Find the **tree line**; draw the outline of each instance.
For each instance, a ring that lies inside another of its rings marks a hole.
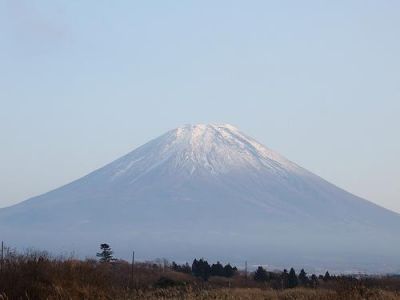
[[[288,272],[285,268],[282,273],[272,272],[268,272],[263,266],[259,266],[252,275],[252,279],[257,282],[272,282],[279,285],[282,288],[293,288],[299,286],[317,287],[319,279],[325,282],[331,280],[332,278],[328,271],[323,275],[316,276],[314,273],[309,277],[303,268],[297,276],[295,269],[291,268]],[[215,263],[210,265],[203,257],[199,259],[194,259],[191,266],[187,263],[181,265],[174,262],[168,266],[174,271],[189,274],[207,281],[212,276],[217,276],[229,278],[234,276],[238,271],[237,267],[230,264],[223,265],[218,261]],[[99,261],[105,263],[114,261],[113,252],[111,248],[108,244],[101,244],[100,247],[101,251],[95,255],[99,258]]]
[[[296,287],[300,285],[303,286],[316,287],[318,284],[318,280],[322,280],[325,282],[331,280],[332,278],[328,271],[326,271],[325,275],[320,275],[317,277],[314,273],[309,277],[303,268],[297,276],[296,271],[292,267],[289,272],[285,268],[282,273],[267,272],[267,270],[260,265],[254,273],[253,279],[258,282],[268,282],[272,281],[280,283],[282,288],[292,288]]]
[[[190,273],[197,277],[201,278],[206,281],[212,276],[218,276],[230,278],[238,271],[237,267],[233,266],[229,264],[223,265],[219,262],[210,265],[207,260],[202,258],[200,259],[194,259],[191,268],[187,262],[185,265],[179,265],[174,262],[172,264],[172,269],[179,272]]]

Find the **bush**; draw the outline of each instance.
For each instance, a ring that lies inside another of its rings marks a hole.
[[[163,276],[159,278],[154,285],[155,287],[160,288],[167,288],[171,287],[184,286],[186,283],[183,281],[179,281],[169,278]]]

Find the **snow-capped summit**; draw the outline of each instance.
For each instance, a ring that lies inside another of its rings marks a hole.
[[[57,189],[0,211],[0,236],[10,243],[21,247],[38,246],[61,251],[77,251],[83,255],[93,253],[100,242],[109,241],[120,255],[128,255],[133,247],[144,258],[167,257],[181,261],[201,256],[236,262],[247,260],[258,264],[323,266],[342,270],[350,266],[375,271],[394,271],[399,267],[400,242],[397,236],[400,223],[399,215],[353,195],[329,183],[266,147],[229,124],[198,124],[184,126],[174,129],[138,148],[113,162],[75,181]]]
[[[171,169],[177,172],[185,171],[191,174],[198,172],[204,172],[212,174],[223,174],[235,170],[253,169],[253,171],[259,171],[265,169],[272,169],[278,172],[287,172],[288,170],[301,172],[301,169],[291,162],[242,133],[232,125],[226,124],[221,125],[217,124],[198,124],[196,125],[186,125],[175,129],[168,132],[164,135],[144,146],[144,149],[139,148],[140,151],[134,151],[126,156],[118,162],[113,179],[128,173],[132,170],[139,168],[143,171],[136,175],[141,177],[146,170],[150,170],[161,163],[168,164]]]

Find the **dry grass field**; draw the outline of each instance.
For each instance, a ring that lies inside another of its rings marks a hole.
[[[58,259],[49,257],[46,253],[30,252],[23,255],[12,253],[5,258],[0,268],[0,300],[42,300],[85,299],[90,300],[121,299],[241,299],[245,300],[272,299],[280,300],[301,299],[341,300],[346,299],[367,300],[400,299],[400,277],[369,278],[359,279],[344,277],[338,277],[328,281],[318,280],[318,284],[313,287],[299,287],[288,289],[279,288],[272,282],[255,282],[251,276],[246,277],[239,272],[231,278],[219,277],[214,276],[205,281],[190,274],[173,271],[171,268],[152,263],[140,263],[133,265],[123,261],[115,261],[111,263],[100,263],[95,260]]]
[[[190,288],[184,291],[175,289],[162,289],[155,291],[150,291],[146,293],[141,293],[130,299],[194,299],[223,299],[262,300],[266,299],[277,300],[288,300],[292,299],[307,300],[315,299],[322,300],[357,299],[361,300],[366,299],[386,299],[390,300],[395,299],[400,299],[400,293],[380,290],[369,290],[364,292],[356,291],[338,291],[326,289],[312,289],[298,288],[287,290],[282,290],[278,291],[274,290],[265,290],[257,288],[219,288],[211,290],[203,290],[193,291]]]

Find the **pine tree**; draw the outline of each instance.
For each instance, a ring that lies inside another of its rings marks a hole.
[[[181,265],[180,265],[173,261],[170,267],[173,270],[177,272],[180,272],[190,274],[192,272],[192,268],[190,267],[188,263]]]
[[[203,280],[207,281],[211,274],[211,268],[207,261],[203,259],[197,260],[195,259],[193,262],[192,267],[192,271],[193,275],[197,277],[201,277]]]
[[[175,271],[179,271],[179,266],[174,260],[173,262],[172,260],[171,269]]]
[[[268,277],[267,271],[261,266],[259,266],[254,274],[254,280],[259,282],[263,282],[267,281]]]
[[[211,268],[211,275],[214,276],[225,276],[224,268],[222,264],[220,262],[216,262],[218,263],[212,265]]]
[[[192,264],[192,274],[197,277],[199,273],[199,267],[197,259],[194,259],[193,263]]]
[[[113,252],[111,248],[108,244],[104,243],[100,245],[100,249],[103,250],[95,255],[98,257],[99,257],[100,262],[104,263],[106,262],[110,262],[114,260],[113,256]]]
[[[183,267],[183,272],[189,274],[191,273],[191,268],[188,263],[187,261]]]
[[[293,288],[297,286],[298,284],[298,279],[294,269],[292,268],[291,268],[288,275],[288,288]]]
[[[331,277],[328,271],[326,271],[325,276],[324,275],[323,279],[325,282],[330,280],[331,278]]]
[[[223,276],[228,277],[228,278],[233,276],[235,273],[237,269],[235,268],[237,267],[233,268],[230,264],[228,264],[224,266],[223,271]]]
[[[282,286],[282,288],[287,288],[288,286],[288,272],[285,268],[281,276]]]
[[[308,278],[306,273],[303,268],[302,270],[301,268],[301,270],[298,277],[299,281],[301,285],[306,285],[308,282]]]
[[[311,279],[311,283],[312,287],[313,287],[315,288],[318,284],[318,277],[314,274],[312,274]]]

